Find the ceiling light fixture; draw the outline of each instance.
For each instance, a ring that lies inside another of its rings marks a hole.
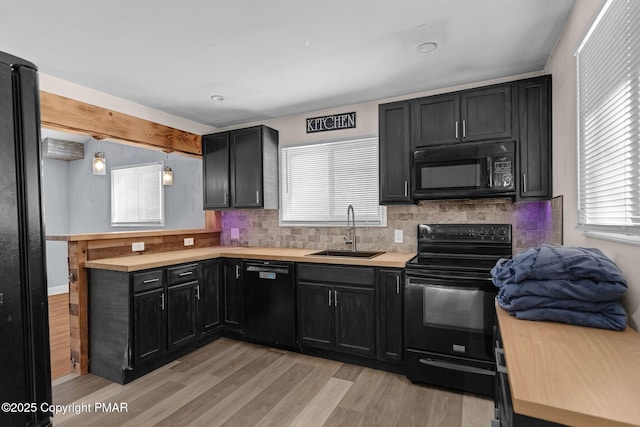
[[[222,101],[224,100],[224,96],[220,95],[212,95],[210,98],[214,101]]]
[[[438,47],[437,43],[433,42],[426,42],[417,46],[417,51],[421,53],[428,53],[433,51]]]

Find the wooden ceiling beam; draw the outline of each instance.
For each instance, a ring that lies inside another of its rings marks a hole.
[[[201,136],[166,126],[143,119],[46,92],[40,91],[41,121],[43,126],[57,130],[90,135],[103,136],[117,141],[159,150],[168,150],[193,155],[202,156]]]

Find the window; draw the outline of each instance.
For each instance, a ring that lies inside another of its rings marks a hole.
[[[348,205],[353,204],[357,225],[386,225],[386,210],[379,205],[378,185],[378,141],[376,137],[353,140],[321,143],[298,146],[286,146],[280,148],[280,192],[281,198],[280,225],[303,225],[316,226],[321,225],[336,226],[346,224]]]
[[[162,161],[140,165],[111,168],[111,226],[153,226],[164,225],[164,207],[162,177]]]
[[[619,236],[629,240],[640,241],[640,27],[640,0],[608,0],[577,50],[578,110],[579,137],[578,158],[578,196],[579,226],[588,233],[596,233],[611,237]]]

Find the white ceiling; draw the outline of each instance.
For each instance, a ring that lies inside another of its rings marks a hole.
[[[163,0],[149,1],[113,0],[96,2],[84,0],[2,0],[0,7],[0,49],[35,63],[41,72],[206,125],[221,127],[420,92],[444,87],[542,70],[566,21],[574,0],[287,0]],[[417,44],[433,40],[439,47],[429,55],[416,52]],[[216,93],[226,97],[223,102],[214,102],[209,98]]]

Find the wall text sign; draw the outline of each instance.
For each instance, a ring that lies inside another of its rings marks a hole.
[[[306,118],[306,133],[311,133],[336,130],[354,128],[356,127],[356,113],[354,112],[310,118]]]

